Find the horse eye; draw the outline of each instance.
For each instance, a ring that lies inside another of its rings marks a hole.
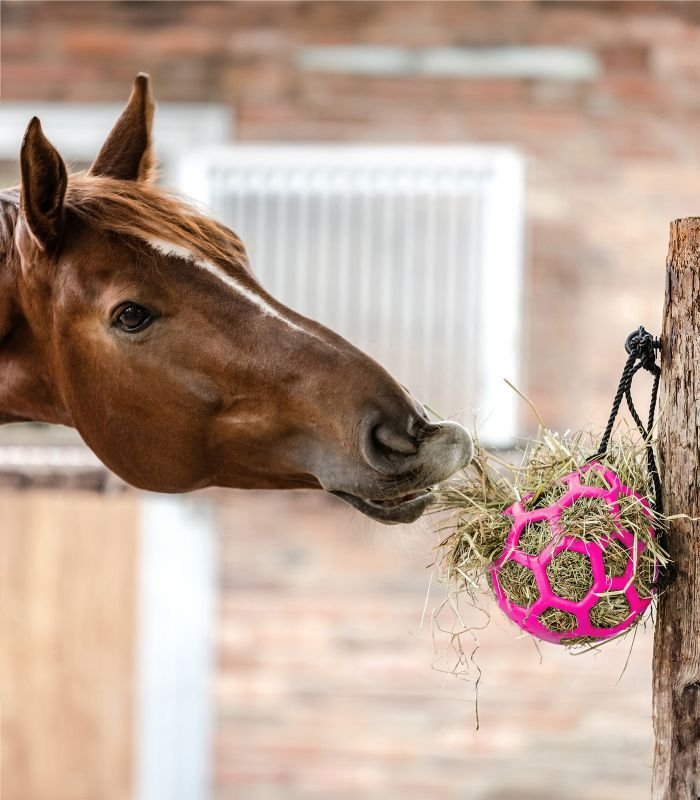
[[[150,325],[153,320],[153,316],[149,310],[142,306],[133,303],[129,303],[121,308],[115,320],[116,324],[123,330],[127,332],[136,332],[142,330]]]

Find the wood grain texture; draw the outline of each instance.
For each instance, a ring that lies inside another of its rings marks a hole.
[[[132,796],[134,649],[134,607],[136,540],[136,500],[134,495],[102,496],[86,493],[37,491],[29,493],[0,493],[0,716],[1,752],[0,795],[3,800],[123,800]]]
[[[654,727],[656,742],[654,759],[653,800],[699,800],[700,789],[700,523],[678,518],[671,525],[667,544],[678,571],[677,580],[659,602],[654,648]],[[668,257],[663,332],[659,451],[666,514],[700,517],[700,218],[686,218],[672,222]]]

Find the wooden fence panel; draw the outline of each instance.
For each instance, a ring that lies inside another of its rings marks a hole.
[[[4,800],[126,800],[133,795],[135,596],[138,499],[132,494],[108,496],[74,491],[0,492],[0,797]]]

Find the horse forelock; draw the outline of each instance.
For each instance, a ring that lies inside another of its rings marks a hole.
[[[184,259],[207,272],[228,288],[247,300],[266,316],[274,317],[296,331],[318,339],[319,335],[290,318],[288,311],[273,301],[261,288],[250,273],[247,256],[243,243],[233,232],[202,212],[186,199],[141,181],[129,181],[78,173],[70,176],[64,202],[65,210],[76,217],[86,228],[123,237],[127,244],[138,242],[159,253]],[[11,232],[19,215],[20,188],[0,191],[0,255],[3,250],[3,240],[9,244],[12,240]]]
[[[126,181],[94,176],[72,175],[69,180],[65,202],[66,208],[86,225],[100,231],[143,241],[149,243],[157,239],[176,245],[200,258],[218,265],[229,266],[233,263],[246,271],[248,267],[247,256],[242,242],[233,232],[205,214],[185,199],[143,182]]]

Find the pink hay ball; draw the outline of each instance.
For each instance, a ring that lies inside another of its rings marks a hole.
[[[563,644],[572,639],[591,641],[613,638],[630,628],[649,607],[656,588],[652,586],[647,596],[640,596],[635,580],[642,555],[647,547],[645,542],[625,528],[620,513],[620,498],[633,497],[639,501],[641,511],[650,521],[648,532],[650,539],[656,538],[648,501],[623,483],[615,473],[595,460],[560,479],[566,488],[561,497],[549,506],[526,510],[525,505],[531,494],[507,508],[503,513],[514,518],[502,553],[489,568],[490,577],[499,607],[521,629],[544,641]],[[580,554],[590,562],[591,585],[582,598],[568,599],[555,593],[551,587],[547,567],[564,551]],[[610,533],[592,539],[568,533],[561,518],[563,511],[582,498],[592,499],[607,504],[611,518]],[[538,596],[530,605],[518,605],[509,598],[501,580],[503,568],[513,562],[531,571]],[[518,548],[520,539],[528,524],[545,522],[553,535],[538,554],[529,554]],[[623,607],[622,621],[608,627],[595,626],[590,613],[602,599],[614,598],[618,608]],[[627,554],[627,563],[623,574],[613,576],[606,574],[604,555],[611,546],[620,552],[620,544]],[[567,620],[566,630],[560,633],[543,623],[542,618],[558,612],[560,618]],[[582,484],[581,478],[589,470],[593,470],[603,477],[608,488]],[[652,570],[652,585],[658,580],[660,562],[654,560]]]

